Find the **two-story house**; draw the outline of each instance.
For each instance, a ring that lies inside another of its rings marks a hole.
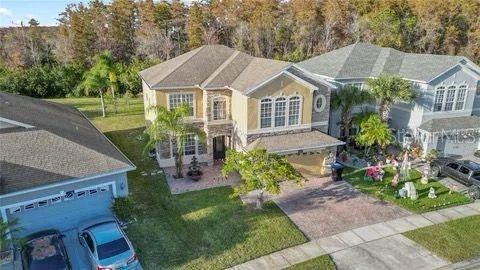
[[[313,80],[287,62],[254,57],[221,45],[206,45],[140,72],[143,85],[144,102],[147,122],[154,121],[156,114],[155,110],[151,110],[152,106],[162,106],[170,109],[187,102],[192,108],[191,117],[187,120],[197,125],[205,131],[207,139],[206,144],[199,143],[195,135],[187,139],[184,146],[185,162],[189,162],[194,154],[201,161],[210,163],[217,159],[224,159],[227,146],[240,151],[260,147],[269,151],[286,155],[293,161],[298,161],[308,155],[308,159],[322,162],[329,152],[333,152],[342,142],[327,135],[330,111],[330,92],[337,86],[320,78]],[[157,146],[157,157],[161,166],[174,166],[174,142],[166,141]]]
[[[365,82],[369,78],[374,78],[382,74],[392,74],[397,75],[411,82],[412,87],[417,93],[417,98],[411,103],[403,103],[395,104],[391,111],[389,124],[397,133],[398,139],[407,132],[416,137],[426,151],[433,149],[441,150],[445,155],[454,155],[469,156],[480,146],[480,68],[465,57],[455,56],[406,53],[390,48],[384,48],[366,43],[356,43],[295,64],[297,68],[305,72],[314,78],[323,79],[340,87],[350,84],[356,86],[360,89],[364,89],[368,87]],[[338,124],[340,111],[332,111],[330,117],[329,134],[336,137],[340,135]],[[366,108],[357,108],[356,112]]]

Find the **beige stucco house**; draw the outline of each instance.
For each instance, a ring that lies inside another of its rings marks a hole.
[[[142,79],[145,109],[147,122],[153,121],[156,116],[152,106],[163,106],[169,109],[186,102],[193,108],[191,116],[188,120],[202,128],[207,136],[207,141],[202,145],[194,135],[185,141],[184,157],[187,164],[194,155],[201,161],[211,163],[217,159],[223,159],[227,148],[243,151],[255,148],[263,148],[269,151],[285,155],[299,167],[316,174],[323,173],[323,162],[328,153],[336,151],[336,147],[344,143],[327,134],[330,105],[330,92],[337,86],[318,78],[312,79],[288,62],[257,58],[221,45],[206,45],[172,59],[139,72]],[[157,155],[160,166],[174,166],[173,150],[174,146],[172,142],[166,141],[157,146]]]

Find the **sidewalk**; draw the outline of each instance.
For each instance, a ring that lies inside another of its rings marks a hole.
[[[480,202],[476,202],[471,204],[433,211],[422,214],[416,214],[388,221],[353,229],[331,236],[314,240],[261,257],[230,268],[233,270],[241,270],[282,269],[295,264],[326,254],[330,254],[361,245],[370,242],[394,236],[408,231],[465,217],[476,215],[480,215]]]

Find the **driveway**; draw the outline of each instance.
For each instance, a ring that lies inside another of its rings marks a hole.
[[[272,198],[277,204],[309,239],[316,239],[332,235],[358,227],[390,220],[405,216],[412,213],[386,202],[384,202],[361,193],[356,190],[349,184],[343,181],[337,182],[333,182],[328,178],[324,177],[322,178],[312,178],[301,187],[296,186],[290,183],[282,183],[282,193]]]
[[[72,270],[90,270],[89,259],[87,252],[80,243],[78,239],[78,229],[72,229],[67,231],[62,232],[65,236],[64,241],[70,261],[72,266]]]

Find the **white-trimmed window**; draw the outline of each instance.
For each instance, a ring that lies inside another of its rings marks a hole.
[[[196,153],[196,146],[195,135],[191,134],[186,136],[184,142],[184,154],[185,156],[190,155],[195,155]]]
[[[326,99],[324,95],[319,94],[319,95],[316,96],[314,100],[314,110],[317,112],[321,112],[325,109],[326,103]]]
[[[354,82],[356,83],[347,83],[346,86],[353,86],[360,90],[363,90],[363,83],[359,82]]]
[[[56,204],[61,202],[62,200],[61,201],[61,196],[59,196],[51,198],[51,204]]]
[[[286,125],[286,116],[287,102],[285,97],[280,97],[275,100],[275,120],[274,126],[277,127],[281,127]]]
[[[260,100],[260,128],[270,128],[272,125],[272,99],[268,98],[267,98]]]
[[[21,211],[21,206],[17,206],[9,209],[10,210],[10,214],[20,213]]]
[[[445,100],[444,111],[452,111],[455,100],[456,86],[452,85],[453,86],[449,86],[447,90]]]
[[[77,192],[76,193],[76,197],[79,198],[85,197],[87,195],[86,191],[79,191]]]
[[[190,116],[194,116],[194,94],[192,93],[172,93],[168,95],[169,99],[169,107],[168,107],[170,110],[175,108],[179,106],[184,103],[187,103],[191,109],[190,114]]]
[[[434,108],[433,112],[434,111],[441,111],[443,108],[443,104],[445,93],[445,87],[441,86],[439,87],[437,87],[435,95]]]
[[[213,104],[212,108],[213,112],[213,120],[222,120],[226,119],[226,100],[223,98],[218,98],[214,100],[213,99]]]
[[[25,211],[32,210],[35,208],[35,204],[33,203],[29,204],[28,204],[24,206],[24,209]]]
[[[38,201],[38,207],[44,207],[48,206],[48,200],[40,200],[42,201]]]
[[[105,192],[109,191],[109,186],[107,185],[105,186],[101,186],[99,189],[100,192]]]
[[[296,96],[294,96],[289,98],[289,108],[288,125],[298,125],[300,122],[300,107],[301,101],[300,97]]]
[[[458,90],[457,95],[455,107],[455,110],[462,110],[464,109],[465,101],[466,97],[467,87],[466,85],[461,85]]]
[[[75,193],[74,191],[67,191],[64,196],[64,199],[65,201],[72,200],[76,197],[74,197]]]

